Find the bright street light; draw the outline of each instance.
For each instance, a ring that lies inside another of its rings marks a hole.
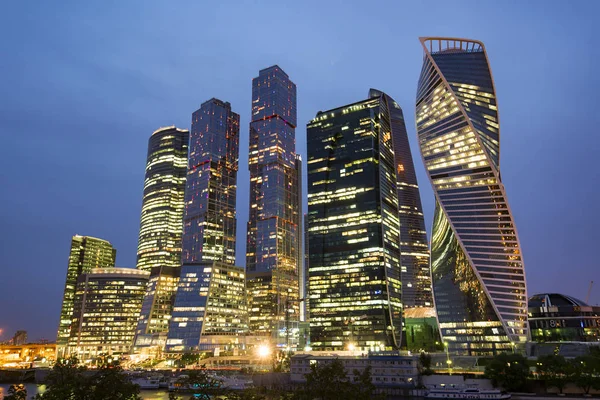
[[[265,345],[260,345],[258,348],[258,353],[259,357],[264,358],[268,356],[271,352],[269,346]]]

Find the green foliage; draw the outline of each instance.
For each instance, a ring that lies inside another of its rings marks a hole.
[[[222,395],[226,392],[222,387],[222,382],[208,374],[205,368],[200,369],[202,370],[187,371],[186,373],[187,377],[181,377],[177,380],[186,387],[186,391],[194,394],[189,398],[195,400],[199,399],[208,400],[216,396]]]
[[[306,376],[306,383],[303,389],[293,394],[292,398],[296,400],[349,400],[376,399],[375,391],[375,387],[371,381],[371,368],[367,367],[363,372],[353,371],[352,380],[348,375],[342,363],[339,359],[335,359],[331,362],[327,363],[317,363],[311,365],[311,370]]]
[[[6,396],[4,400],[26,400],[27,398],[27,391],[26,387],[22,384],[14,384],[9,387],[7,398]]]
[[[253,389],[248,389],[236,391],[231,391],[224,397],[228,400],[266,400],[267,398],[256,389],[252,388]]]
[[[185,366],[198,363],[199,359],[200,359],[200,355],[195,353],[184,353],[179,360],[179,364],[181,367],[185,367]]]
[[[418,364],[418,370],[421,375],[431,375],[433,374],[433,370],[431,368],[431,364],[432,360],[430,355],[426,353],[422,352],[419,357]]]
[[[593,388],[600,391],[600,353],[596,356],[592,355],[575,358],[572,362],[573,378],[574,383],[583,390],[585,394],[589,394],[590,389]]]
[[[564,388],[568,382],[572,380],[573,374],[573,364],[567,361],[563,356],[557,355],[546,355],[538,358],[537,362],[536,369],[541,379],[550,387],[556,387],[561,394]]]
[[[44,394],[38,394],[36,398],[46,400],[77,400],[86,398],[89,387],[89,382],[87,377],[85,376],[86,368],[78,366],[78,361],[76,357],[60,359],[55,363],[52,370],[46,378],[46,390]]]
[[[500,386],[509,391],[517,391],[523,388],[529,374],[529,369],[526,358],[519,354],[510,354],[504,353],[496,356],[486,365],[485,372],[485,376],[492,381],[492,384],[496,387]]]
[[[89,383],[92,389],[90,395],[86,400],[102,400],[106,399],[123,400],[137,400],[141,398],[137,395],[141,392],[138,385],[132,383],[129,379],[123,372],[122,368],[116,362],[112,365],[106,364],[97,370],[89,379]]]
[[[36,396],[37,400],[103,400],[107,399],[116,400],[142,400],[139,396],[139,386],[130,382],[117,361],[104,363],[97,371],[90,371],[86,368],[78,366],[78,360],[74,357],[67,359],[61,359],[57,361],[45,380],[47,388],[45,392]]]

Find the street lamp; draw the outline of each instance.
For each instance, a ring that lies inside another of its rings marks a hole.
[[[445,341],[443,342],[447,358],[446,362],[449,373],[449,375],[452,375],[452,362],[450,359],[449,355],[448,342]]]
[[[268,357],[271,352],[271,350],[269,346],[264,344],[259,346],[258,345],[257,353],[258,351],[258,355],[260,358],[264,358]]]

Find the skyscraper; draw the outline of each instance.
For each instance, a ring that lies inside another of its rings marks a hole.
[[[150,279],[136,331],[135,343],[136,348],[154,346],[163,349],[165,341],[179,275],[179,269],[181,261],[181,246],[183,227],[184,200],[187,168],[189,131],[171,126],[158,129],[149,137],[141,217],[138,249],[137,268],[151,273]]]
[[[471,355],[488,355],[511,350],[524,344],[528,337],[527,314],[527,294],[523,261],[516,228],[507,200],[500,174],[499,118],[494,84],[484,46],[481,42],[463,39],[433,37],[420,39],[424,49],[423,65],[418,85],[416,105],[416,118],[418,138],[422,156],[436,197],[436,204],[431,243],[432,271],[435,300],[441,332],[450,352]]]
[[[250,204],[247,234],[246,266],[251,332],[256,335],[265,335],[281,346],[289,339],[288,330],[299,317],[298,270],[301,254],[298,237],[301,214],[300,210],[298,170],[300,163],[296,156],[295,145],[296,111],[296,86],[279,66],[275,65],[259,71],[259,76],[252,80],[252,111],[249,140]]]
[[[230,103],[213,98],[202,104],[199,110],[193,113],[185,197],[184,229],[182,245],[182,266],[165,350],[173,352],[202,351],[239,345],[239,334],[247,331],[247,316],[244,269],[235,265],[236,215],[236,196],[239,149],[239,115],[232,111]]]
[[[321,350],[330,350],[399,348],[401,342],[402,320],[399,205],[393,141],[397,134],[396,104],[390,97],[379,91],[371,89],[366,100],[320,113],[307,125],[309,285],[310,329],[311,347]]]
[[[74,300],[77,282],[78,278],[83,274],[90,272],[94,268],[110,268],[115,266],[116,250],[108,241],[88,236],[75,235],[72,239],[67,271],[66,279],[57,338],[57,348],[58,356],[63,356],[70,334],[74,308]]]
[[[143,197],[137,258],[137,268],[149,271],[154,267],[179,267],[181,258],[182,220],[183,216],[189,132],[185,130],[171,126],[158,129],[149,137]]]
[[[236,216],[236,197],[239,148],[239,115],[233,112],[229,103],[213,98],[202,104],[199,110],[193,113],[185,197],[185,207],[182,264],[192,264],[202,261],[219,261],[231,264],[235,264]]]
[[[397,182],[400,228],[400,241],[401,259],[402,301],[404,310],[417,307],[433,308],[433,299],[430,266],[430,257],[424,218],[417,179],[402,109],[394,100],[384,94],[389,107],[392,130]]]
[[[103,354],[124,354],[128,353],[133,342],[135,329],[150,272],[127,268],[95,268],[79,276],[76,288],[72,321],[72,327],[68,340],[68,354],[75,355],[81,360],[93,358]]]

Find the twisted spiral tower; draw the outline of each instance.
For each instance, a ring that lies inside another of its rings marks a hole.
[[[499,119],[494,84],[484,45],[480,41],[452,38],[429,37],[420,39],[424,52],[423,64],[418,84],[416,104],[416,122],[418,139],[422,157],[435,193],[436,201],[431,243],[431,266],[435,301],[441,334],[449,352],[466,355],[488,355],[521,349],[528,338],[527,309],[527,293],[523,261],[517,231],[507,200],[499,169],[500,143]]]

